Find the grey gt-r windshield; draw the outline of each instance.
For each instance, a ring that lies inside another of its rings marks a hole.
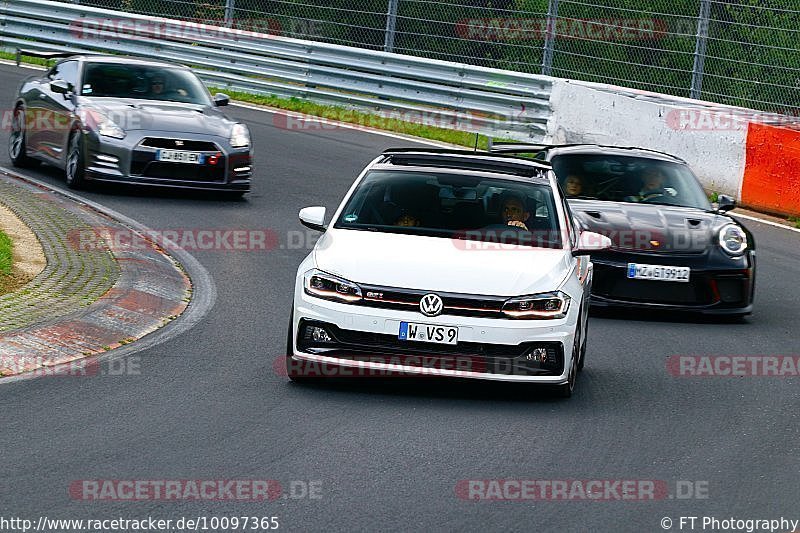
[[[90,63],[85,66],[80,92],[81,96],[143,99],[209,105],[210,99],[207,91],[200,80],[190,71],[182,69],[140,64],[116,64],[104,63]]]

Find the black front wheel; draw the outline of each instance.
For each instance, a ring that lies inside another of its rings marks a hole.
[[[27,154],[27,143],[24,111],[21,107],[17,107],[14,111],[9,139],[9,156],[14,167],[22,168],[29,168],[39,164],[37,160],[30,158]]]
[[[582,327],[581,334],[580,351],[578,364],[577,369],[579,372],[583,370],[585,363],[586,354],[587,350],[588,336],[588,332],[589,320],[588,311],[584,311],[581,316],[585,316],[584,322]],[[588,305],[588,303],[584,305]]]
[[[83,151],[83,139],[81,133],[77,131],[72,133],[69,140],[65,170],[66,185],[70,188],[75,189],[79,189],[85,186],[85,167]]]

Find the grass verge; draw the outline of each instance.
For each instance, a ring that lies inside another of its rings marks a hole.
[[[13,244],[9,236],[0,229],[0,295],[9,291],[17,285],[17,280],[13,273]]]
[[[444,128],[413,122],[404,121],[390,116],[383,116],[350,109],[345,107],[324,105],[297,98],[285,98],[272,95],[266,96],[214,87],[208,87],[211,92],[222,92],[230,96],[233,100],[276,108],[318,117],[332,121],[338,121],[374,129],[403,134],[466,147],[471,149],[475,147],[477,134],[477,148],[482,151],[488,148],[488,136],[462,131]],[[326,129],[323,124],[319,129]]]
[[[43,66],[47,67],[53,64],[53,60],[49,60],[41,58],[31,57],[27,56],[23,56],[23,61],[22,59],[21,64],[29,64]],[[16,61],[16,54],[7,52],[0,51],[0,59],[3,59],[12,61]]]
[[[13,263],[13,245],[9,236],[0,229],[0,274],[8,275],[11,274]]]

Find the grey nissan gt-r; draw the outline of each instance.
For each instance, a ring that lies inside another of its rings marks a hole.
[[[229,118],[218,109],[228,104],[229,98],[223,94],[211,96],[201,81],[190,69],[176,64],[115,56],[50,54],[63,58],[44,74],[28,78],[21,84],[13,105],[13,116],[9,145],[9,155],[14,166],[24,167],[43,162],[64,169],[67,185],[75,189],[90,182],[122,182],[136,184],[226,191],[237,196],[249,191],[252,172],[252,144],[247,126]]]

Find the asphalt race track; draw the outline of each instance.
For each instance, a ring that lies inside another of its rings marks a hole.
[[[217,291],[216,305],[194,329],[135,355],[140,370],[133,375],[29,379],[0,385],[1,516],[62,518],[279,516],[281,528],[289,531],[460,530],[662,531],[661,518],[687,516],[798,519],[800,428],[799,378],[755,377],[676,377],[667,372],[667,358],[676,355],[799,355],[797,302],[800,297],[800,234],[748,221],[757,239],[759,264],[755,314],[744,322],[731,324],[680,317],[609,315],[591,317],[587,361],[571,400],[560,400],[530,388],[492,384],[409,380],[295,386],[273,369],[276,358],[283,357],[294,272],[307,251],[297,240],[306,233],[296,217],[300,208],[310,205],[336,206],[359,170],[381,150],[409,142],[353,130],[291,131],[275,126],[273,114],[232,106],[228,113],[249,124],[254,140],[257,171],[253,192],[243,201],[227,201],[204,195],[102,188],[80,194],[155,229],[266,229],[276,234],[280,245],[269,251],[198,251],[193,254],[212,275]],[[83,501],[70,498],[69,485],[84,479],[275,479],[287,488],[291,481],[319,481],[320,498],[280,498],[272,502]],[[455,491],[460,481],[489,479],[586,480],[655,480],[666,483],[671,495],[655,501],[466,501]],[[0,64],[0,99],[7,112],[18,82],[31,71]],[[57,187],[65,187],[59,171],[43,167],[28,174]],[[678,482],[693,482],[703,498],[679,499]],[[7,127],[0,134],[0,165],[8,168]]]

